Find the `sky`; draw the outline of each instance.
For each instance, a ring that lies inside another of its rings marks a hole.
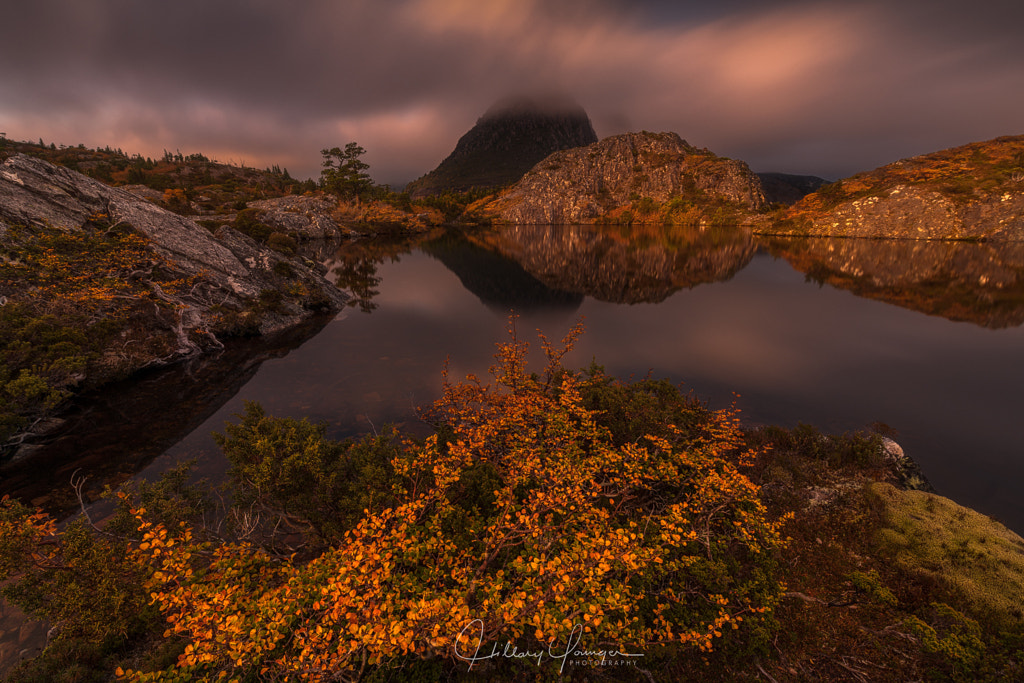
[[[434,168],[493,102],[511,96],[557,93],[574,99],[587,111],[599,137],[640,130],[677,132],[690,143],[748,163],[753,170],[815,175],[834,180],[903,158],[1003,135],[1024,134],[1024,4],[1018,0],[847,0],[721,0],[705,3],[663,0],[327,0],[0,0],[0,130],[10,139],[115,147],[154,158],[169,149],[257,167],[281,166],[298,178],[319,177],[320,149],[359,142],[375,181],[399,186]]]

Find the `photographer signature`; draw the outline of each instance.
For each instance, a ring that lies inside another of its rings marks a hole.
[[[498,658],[536,660],[538,667],[546,656],[553,660],[560,662],[559,673],[563,672],[567,661],[579,659],[602,664],[623,663],[615,661],[621,658],[639,658],[645,655],[623,652],[616,649],[592,650],[579,647],[584,631],[582,623],[574,625],[564,649],[559,648],[553,641],[546,650],[521,650],[511,642],[506,642],[503,646],[497,643],[493,644],[490,652],[481,652],[483,646],[484,624],[482,619],[474,619],[467,624],[460,633],[454,644],[454,654],[460,659],[469,663],[470,671],[477,662]],[[476,635],[477,646],[474,650],[461,651],[460,642],[466,635],[470,644]]]

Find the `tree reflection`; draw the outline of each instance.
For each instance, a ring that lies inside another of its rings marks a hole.
[[[386,262],[397,262],[401,255],[410,253],[416,242],[407,239],[398,241],[394,240],[362,240],[341,245],[328,263],[329,269],[328,278],[332,280],[338,288],[348,291],[352,295],[346,306],[357,307],[364,313],[369,313],[376,309],[377,305],[373,300],[379,293],[381,278],[377,273],[378,267]]]

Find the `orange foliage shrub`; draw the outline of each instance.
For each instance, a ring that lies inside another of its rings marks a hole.
[[[772,576],[772,550],[780,546],[779,523],[768,520],[756,488],[732,463],[756,455],[740,451],[739,423],[733,411],[710,412],[697,436],[670,427],[673,438],[651,436],[618,446],[580,397],[588,379],[563,369],[560,360],[581,330],[575,329],[557,351],[544,340],[549,363],[542,377],[526,372],[526,345],[515,339],[499,346],[493,387],[473,378],[446,386],[431,414],[443,424],[440,432],[421,443],[408,442],[391,464],[398,476],[390,508],[368,512],[340,543],[308,562],[281,561],[246,543],[210,545],[197,542],[188,528],[169,529],[146,521],[145,510],[135,511],[144,537],[133,552],[136,561],[152,570],[146,588],[167,619],[166,638],[184,638],[188,644],[174,667],[160,672],[119,671],[126,680],[149,681],[233,679],[255,674],[262,680],[356,680],[368,666],[383,665],[410,657],[446,658],[480,668],[507,645],[553,658],[576,644],[640,656],[646,648],[673,643],[710,651],[716,639],[771,610],[783,588]]]

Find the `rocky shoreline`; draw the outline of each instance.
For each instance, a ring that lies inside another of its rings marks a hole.
[[[25,336],[19,358],[32,351],[31,330],[44,324],[73,341],[50,353],[74,358],[75,373],[65,372],[51,381],[54,397],[223,348],[225,338],[278,334],[322,313],[341,309],[349,297],[324,278],[325,267],[294,254],[295,238],[323,238],[338,227],[304,214],[288,224],[286,239],[263,244],[225,223],[211,230],[190,217],[178,215],[132,193],[38,159],[18,154],[0,166],[0,277],[4,290],[2,313],[11,337]],[[24,408],[20,419],[34,425],[35,432],[47,427],[44,416],[51,411],[53,400],[47,400],[45,409]],[[27,368],[6,381],[25,384]],[[71,363],[47,356],[50,366]]]

